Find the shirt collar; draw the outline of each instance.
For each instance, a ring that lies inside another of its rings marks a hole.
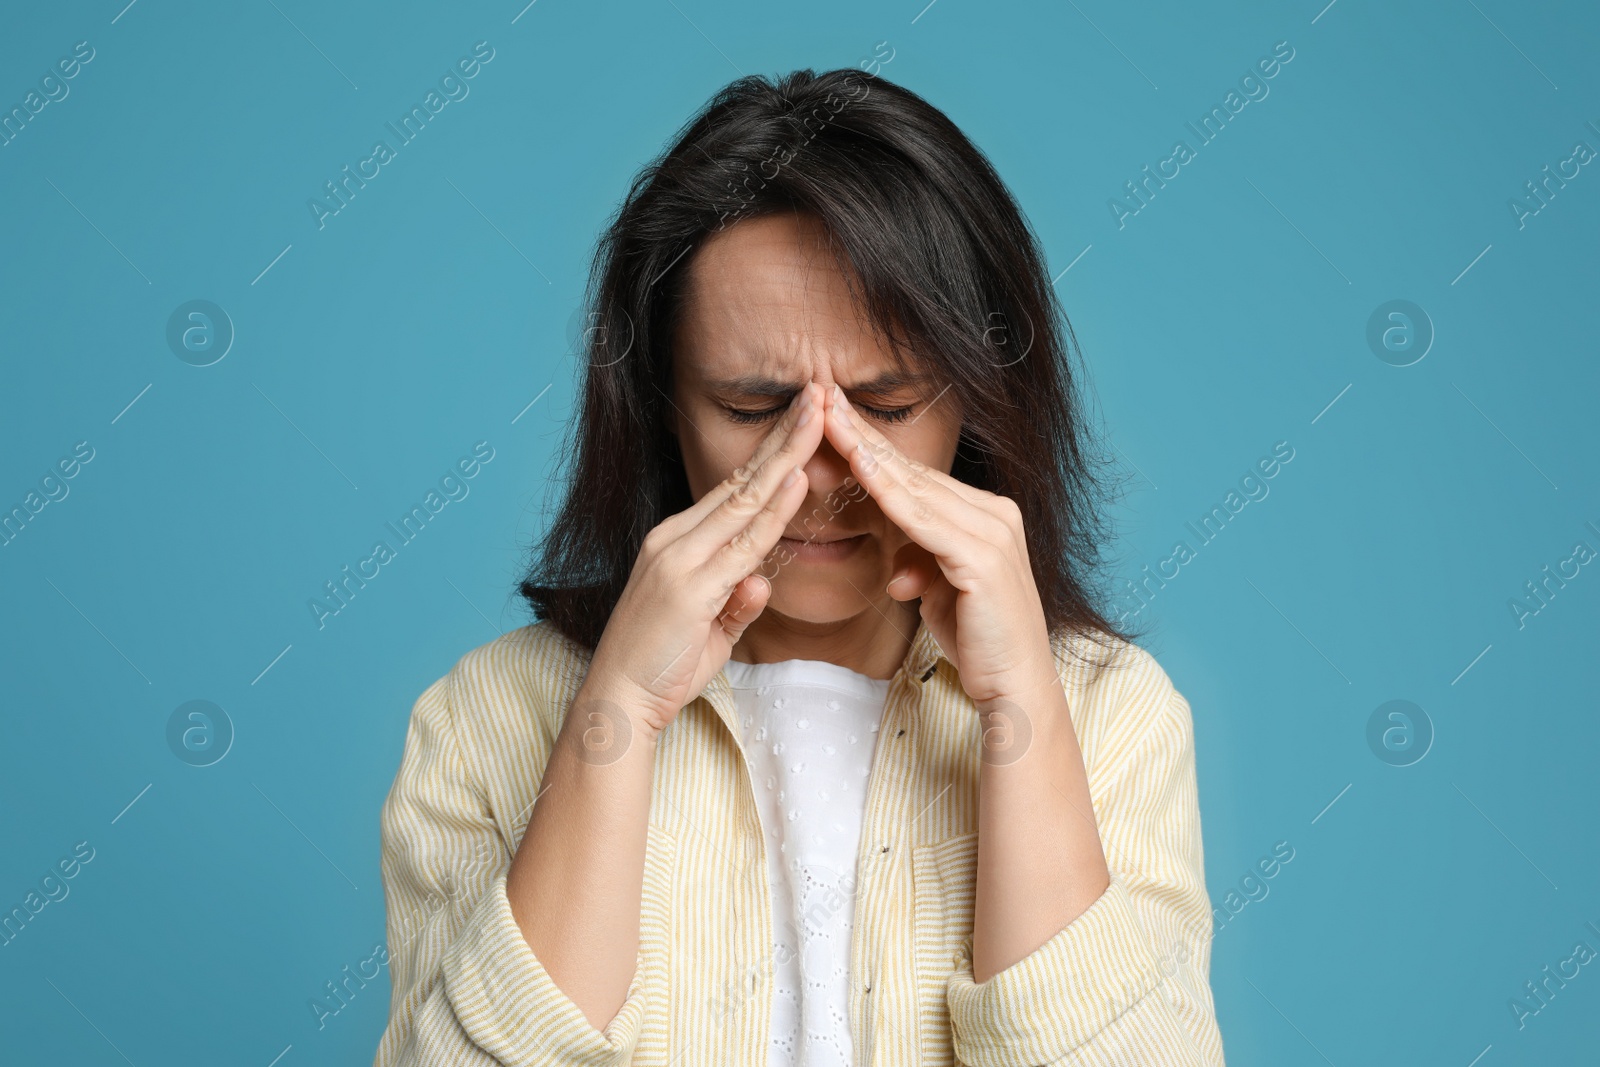
[[[911,678],[919,682],[925,681],[931,670],[935,669],[940,661],[950,663],[934,636],[919,616],[918,628],[902,668]]]
[[[919,614],[917,630],[896,677],[903,676],[908,684],[919,688],[935,679],[938,666],[941,661],[949,665],[953,674],[954,667]],[[736,718],[731,686],[725,670],[720,670],[710,679],[701,697],[708,701],[734,737],[742,736]]]

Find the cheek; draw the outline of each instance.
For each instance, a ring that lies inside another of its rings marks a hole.
[[[711,425],[709,419],[700,419],[697,426],[690,427],[688,432],[680,437],[680,447],[691,494],[697,500],[730,476],[738,465],[748,462],[755,451],[760,435],[751,435],[736,429],[719,430]]]
[[[727,468],[719,453],[703,439],[696,437],[684,448],[684,458],[687,480],[693,497],[698,500],[731,473],[731,468]]]
[[[959,427],[934,423],[930,420],[919,420],[915,425],[901,428],[899,433],[892,436],[895,445],[905,454],[931,468],[947,473],[951,470],[959,439]]]

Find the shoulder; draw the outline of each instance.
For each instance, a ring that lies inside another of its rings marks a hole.
[[[1155,656],[1141,646],[1119,638],[1102,637],[1094,641],[1080,634],[1053,640],[1057,668],[1067,695],[1076,733],[1092,778],[1115,773],[1136,755],[1163,751],[1176,758],[1192,751],[1193,727],[1189,704]]]
[[[425,689],[413,704],[402,760],[382,809],[385,869],[399,862],[419,867],[435,863],[439,842],[457,840],[492,823],[509,848],[514,848],[569,702],[586,670],[587,654],[548,625],[536,624],[515,629],[460,656],[451,668]]]
[[[433,693],[445,703],[457,740],[468,750],[485,745],[534,744],[553,738],[586,671],[590,653],[547,622],[540,621],[510,631],[461,655],[449,672],[430,686],[424,698]]]

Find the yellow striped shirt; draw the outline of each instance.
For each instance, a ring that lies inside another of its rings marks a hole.
[[[602,1032],[557,986],[527,944],[511,912],[504,884],[551,751],[588,664],[589,652],[540,621],[472,650],[420,696],[411,713],[402,761],[380,816],[392,1001],[374,1067],[766,1065],[769,1053],[774,935],[764,842],[726,673],[720,672],[659,737],[654,759],[637,967],[625,1003]],[[1213,915],[1205,887],[1190,708],[1153,656],[1132,643],[1117,644],[1118,666],[1093,679],[1059,637],[1054,649],[1084,760],[1111,881],[1101,898],[1032,953],[978,985],[971,968],[981,732],[976,710],[926,625],[922,625],[890,685],[872,763],[855,886],[855,922],[850,950],[850,1025],[857,1067],[1080,1065],[1222,1065],[1223,1055],[1208,978]]]

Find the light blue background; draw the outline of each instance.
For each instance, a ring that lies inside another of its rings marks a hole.
[[[1,507],[9,511],[81,439],[96,455],[0,554],[6,663],[0,906],[9,911],[80,840],[96,855],[0,954],[0,1033],[7,1063],[303,1065],[369,1063],[389,1006],[382,977],[319,1028],[309,1001],[384,939],[377,813],[397,767],[412,701],[466,651],[527,620],[514,592],[575,393],[570,327],[597,234],[634,173],[713,91],[738,74],[853,65],[893,49],[882,74],[927,96],[990,154],[1042,237],[1128,479],[1112,570],[1128,577],[1158,560],[1280,440],[1295,457],[1150,603],[1148,644],[1193,705],[1209,887],[1216,904],[1281,840],[1296,856],[1216,937],[1212,981],[1229,1063],[1505,1065],[1592,1059],[1600,1033],[1600,964],[1590,964],[1520,1030],[1507,1003],[1600,926],[1596,698],[1600,568],[1590,563],[1521,628],[1507,603],[1581,541],[1600,551],[1594,320],[1600,169],[1590,164],[1520,229],[1507,201],[1580,140],[1600,149],[1599,15],[1577,4],[1532,9],[1500,0],[1201,5],[747,4],[694,0],[624,4],[171,2],[111,0],[18,8],[0,38],[0,104],[8,111],[81,39],[96,56],[0,155]],[[305,204],[482,39],[494,60],[322,230]],[[496,458],[322,630],[306,604],[482,439]],[[1255,101],[1120,230],[1106,204],[1282,40],[1296,53]],[[193,298],[219,303],[238,330],[227,358],[201,369],[178,360],[164,340],[169,315]],[[196,698],[224,707],[237,733],[227,757],[202,769],[175,759],[164,734],[174,708]],[[1438,335],[1420,363],[1391,367],[1366,345],[1368,316],[1393,298],[1419,303]],[[1392,698],[1420,704],[1437,734],[1420,763],[1394,768],[1368,749],[1368,716]]]

